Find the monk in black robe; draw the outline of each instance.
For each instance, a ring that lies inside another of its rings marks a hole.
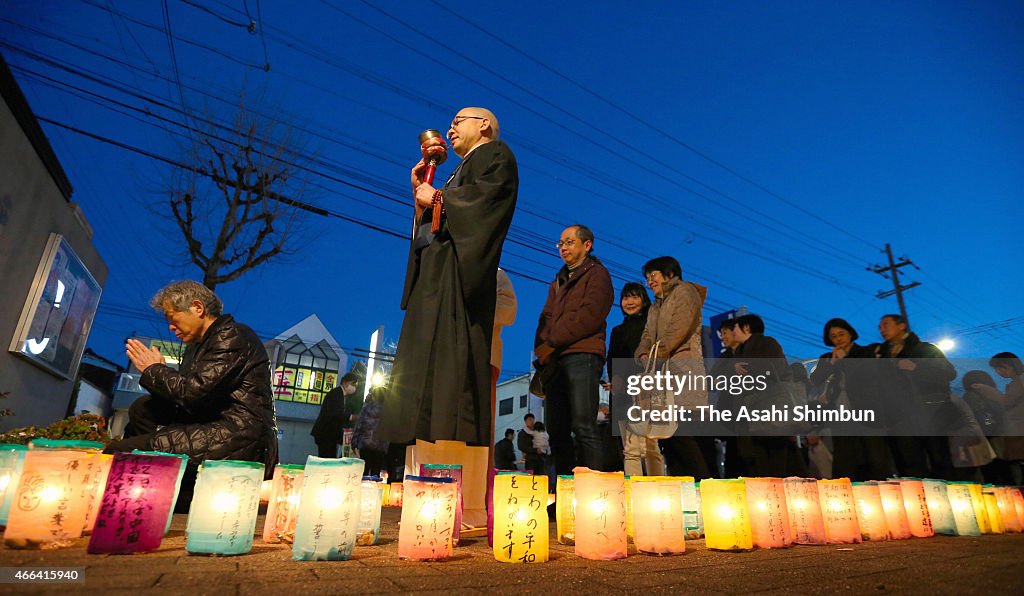
[[[394,443],[407,443],[414,439],[463,441],[477,445],[490,445],[490,421],[492,417],[490,356],[496,298],[496,271],[517,200],[518,174],[514,155],[504,142],[498,140],[499,124],[491,112],[482,108],[465,108],[457,113],[447,133],[453,150],[462,160],[439,193],[444,208],[439,232],[431,234],[432,205],[438,190],[422,180],[426,165],[422,160],[412,169],[412,183],[416,205],[416,223],[411,244],[402,303],[406,313],[396,353],[389,394],[383,404],[380,426],[381,437]]]

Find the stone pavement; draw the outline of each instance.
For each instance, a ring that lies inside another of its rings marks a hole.
[[[552,539],[550,562],[536,565],[503,564],[494,560],[484,537],[464,540],[451,560],[436,563],[406,562],[397,558],[398,508],[384,508],[381,545],[356,548],[353,560],[333,562],[292,562],[290,545],[263,545],[258,535],[251,554],[232,557],[189,556],[184,549],[185,515],[176,515],[169,535],[157,552],[127,556],[87,555],[85,538],[69,549],[53,551],[20,551],[0,548],[0,567],[85,567],[85,583],[60,584],[1,584],[0,594],[60,594],[87,593],[113,596],[133,594],[209,594],[217,596],[268,594],[294,596],[361,593],[512,594],[535,593],[679,593],[687,590],[702,593],[923,593],[934,594],[973,593],[1020,594],[1024,589],[1024,535],[1015,534],[974,537],[939,537],[843,546],[798,546],[788,549],[730,553],[706,550],[703,540],[688,541],[686,555],[667,557],[636,555],[617,561],[587,561],[574,556],[572,547],[562,546]],[[262,515],[256,529],[262,532]]]

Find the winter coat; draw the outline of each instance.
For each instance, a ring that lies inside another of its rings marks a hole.
[[[669,359],[669,371],[678,376],[705,374],[701,340],[702,320],[702,308],[706,294],[706,288],[674,277],[665,282],[663,295],[651,306],[641,340],[635,352],[635,357],[648,356],[661,360]],[[708,404],[708,394],[707,389],[695,386],[689,389],[684,389],[675,395],[675,404],[692,407]],[[649,354],[657,342],[658,350],[656,354]]]
[[[962,423],[960,409],[952,405],[950,383],[956,376],[956,370],[939,348],[930,343],[921,341],[912,331],[905,338],[902,349],[894,355],[894,346],[888,342],[877,345],[876,357],[891,360],[891,366],[880,366],[878,379],[880,390],[884,397],[887,413],[885,418],[896,434],[903,428],[919,426],[918,432],[945,434]],[[898,361],[907,359],[915,363],[916,367],[912,372],[898,368]]]
[[[553,347],[558,355],[577,353],[595,354],[605,359],[606,320],[614,301],[614,293],[609,273],[596,257],[588,256],[576,270],[570,272],[567,266],[563,266],[549,287],[548,297],[540,315],[535,338],[535,347],[544,344]]]
[[[874,414],[876,422],[867,424],[884,426],[885,404],[877,384],[879,363],[875,358],[876,345],[863,346],[853,343],[846,357],[838,360],[833,364],[831,351],[821,355],[810,377],[811,382],[814,388],[809,398],[816,398],[827,388],[829,394],[826,397],[830,405],[837,406],[837,401],[844,390],[848,402],[846,406],[855,409],[871,410]]]
[[[342,387],[338,386],[327,392],[320,406],[320,410],[310,432],[317,443],[331,443],[340,444],[343,436],[343,429],[350,426],[351,409],[347,403],[347,398]]]
[[[1006,434],[1002,440],[997,443],[1000,458],[1010,461],[1024,460],[1024,376],[1017,376],[1007,385],[1005,393],[1000,393],[998,389],[982,386],[977,390],[987,399],[991,399],[1002,405],[1005,409],[1003,420],[1003,429]]]
[[[165,365],[147,366],[139,383],[155,398],[173,403],[177,409],[176,422],[161,428],[154,433],[151,443],[153,450],[189,455],[189,465],[197,466],[206,460],[241,460],[264,463],[265,478],[271,478],[278,459],[277,430],[272,392],[269,360],[265,349],[254,331],[225,314],[217,318],[198,342],[187,347],[178,370]]]
[[[363,405],[354,427],[352,441],[353,448],[361,450],[366,449],[376,451],[388,451],[389,443],[380,439],[376,436],[380,418],[381,406],[379,399],[372,395]]]

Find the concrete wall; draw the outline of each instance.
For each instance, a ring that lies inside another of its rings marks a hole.
[[[40,156],[40,132],[28,133],[7,100],[11,89],[9,80],[4,80],[4,101],[0,101],[0,392],[9,392],[9,397],[0,404],[13,410],[15,416],[0,418],[0,430],[27,425],[46,425],[64,417],[72,393],[74,381],[58,377],[8,351],[50,232],[62,234],[101,286],[107,281],[108,270],[92,243],[89,225],[76,205],[68,201]],[[30,139],[29,134],[35,135],[35,145]]]

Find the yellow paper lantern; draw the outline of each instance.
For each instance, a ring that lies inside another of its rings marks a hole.
[[[970,483],[962,482],[947,482],[947,494],[955,524],[957,535],[966,536],[979,536],[981,531],[972,501]]]
[[[432,478],[413,476],[405,476],[403,484],[403,501],[399,537],[398,554],[401,559],[422,560],[442,560],[452,556],[454,547],[453,535],[458,495],[458,488],[453,478]]]
[[[819,495],[817,481],[813,479],[790,477],[784,479],[784,485],[793,542],[797,544],[814,545],[823,545],[827,543],[827,538]]]
[[[744,480],[740,479],[705,479],[700,482],[701,499],[706,547],[710,549],[732,551],[753,549],[752,533]]]
[[[547,476],[524,476],[516,474],[503,474],[494,477],[494,541],[492,553],[497,561],[508,563],[547,563],[549,556],[549,522],[547,514],[548,480]]]
[[[270,481],[271,486],[267,501],[267,507],[262,537],[264,543],[271,544],[284,543],[293,544],[298,515],[304,468],[301,464],[276,465],[273,479],[269,481],[264,481],[263,485]]]
[[[957,535],[957,528],[948,492],[948,485],[945,480],[929,479],[922,480],[927,500],[927,506],[935,534]]]
[[[70,546],[82,535],[90,499],[94,494],[94,464],[99,461],[94,452],[58,449],[43,449],[31,448],[26,454],[21,476],[13,500],[4,536],[5,544],[10,548],[58,548]]]
[[[992,534],[1002,534],[1006,532],[1003,518],[998,505],[998,500],[993,487],[985,486],[982,491],[987,514]]]
[[[817,481],[827,544],[839,544],[862,543],[862,538],[857,515],[857,508],[850,480],[846,478],[824,479]]]
[[[102,502],[108,476],[110,471],[114,456],[113,454],[94,453],[85,461],[86,473],[89,478],[85,480],[92,485],[87,489],[88,497],[86,515],[83,527],[83,535],[90,535]]]
[[[859,482],[851,484],[857,508],[857,517],[862,539],[869,541],[883,541],[889,539],[889,532],[880,492],[877,482]]]
[[[895,540],[902,539],[908,539],[913,536],[907,516],[907,511],[904,504],[902,490],[898,481],[885,481],[878,484],[890,537]]]
[[[998,505],[1006,532],[1019,533],[1023,530],[1020,518],[1018,517],[1011,491],[1016,490],[1006,487],[995,487],[994,489]]]
[[[404,502],[404,484],[401,482],[389,484],[388,499],[388,506],[395,507],[402,507]]]
[[[633,510],[635,529],[634,542],[638,551],[645,553],[661,555],[672,555],[685,553],[685,534],[682,505],[682,489],[679,480],[665,479],[663,480],[652,480],[634,483],[632,488]]]
[[[1010,491],[1018,518],[1021,522],[1022,526],[1024,526],[1024,496],[1019,489],[1011,488]]]
[[[782,548],[791,546],[793,542],[783,479],[777,478],[744,478],[751,526],[753,545],[758,548]]]
[[[570,475],[558,475],[556,483],[556,527],[558,543],[566,545],[575,545],[575,516],[576,502],[574,486],[574,477]]]
[[[898,479],[904,504],[906,509],[909,526],[913,536],[921,538],[934,536],[934,532],[927,503],[927,498],[922,481],[915,478]]]
[[[575,553],[582,558],[597,560],[612,560],[627,557],[627,513],[625,479],[623,472],[600,472],[577,466],[574,470],[575,479],[574,483],[576,499],[576,530]]]

